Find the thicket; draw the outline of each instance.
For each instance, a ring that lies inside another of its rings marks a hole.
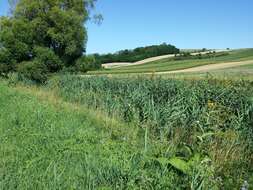
[[[94,54],[95,58],[101,62],[102,63],[122,62],[134,62],[142,60],[147,58],[164,55],[169,54],[175,54],[179,53],[180,50],[175,47],[175,46],[164,43],[163,44],[144,47],[139,47],[132,50],[124,50],[117,52],[113,54],[109,53],[109,54],[100,55],[98,54]]]

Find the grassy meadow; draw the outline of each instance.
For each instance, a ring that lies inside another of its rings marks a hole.
[[[242,49],[240,50],[234,50],[224,53],[217,53],[213,56],[212,57],[204,56],[203,55],[201,59],[198,59],[186,58],[182,60],[175,60],[175,58],[168,58],[140,65],[127,66],[116,68],[107,69],[103,69],[99,71],[93,71],[88,73],[93,74],[119,74],[140,73],[150,73],[155,72],[170,71],[190,68],[204,65],[221,63],[228,62],[244,61],[249,60],[253,60],[253,49]]]
[[[252,188],[253,182],[253,143],[252,139],[253,135],[252,127],[253,123],[253,87],[251,82],[209,79],[201,80],[184,80],[140,77],[132,78],[82,77],[67,75],[52,78],[45,86],[37,86],[26,83],[17,83],[14,79],[8,81],[4,80],[0,81],[0,145],[0,189],[240,189],[245,180]]]

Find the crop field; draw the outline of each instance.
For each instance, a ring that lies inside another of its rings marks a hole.
[[[215,80],[210,79],[200,80],[185,80],[139,77],[133,78],[82,77],[67,75],[52,78],[45,86],[36,86],[25,83],[16,83],[15,80],[0,81],[0,145],[0,189],[239,189],[245,181],[253,186],[253,128],[253,88],[252,83],[245,81]]]
[[[236,81],[240,80],[253,81],[253,64],[248,64],[250,65],[245,65],[233,67],[225,69],[223,69],[207,72],[187,73],[185,73],[170,75],[163,76],[163,78],[167,78],[186,79],[201,79],[210,78],[222,80],[231,80]]]
[[[151,73],[156,72],[171,71],[189,68],[206,65],[211,64],[223,63],[228,62],[244,61],[249,60],[253,60],[253,49],[242,49],[240,50],[235,50],[224,53],[216,53],[215,56],[209,58],[205,56],[204,56],[200,59],[192,59],[186,58],[182,60],[174,60],[174,58],[169,58],[140,65],[130,66],[121,67],[119,68],[105,69],[98,71],[88,72],[91,74],[117,74],[138,73]]]

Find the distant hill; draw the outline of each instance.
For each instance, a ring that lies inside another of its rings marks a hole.
[[[139,47],[132,50],[127,50],[129,49],[119,51],[115,53],[112,54],[112,53],[100,55],[98,54],[93,54],[98,62],[103,63],[124,62],[136,62],[147,58],[164,55],[171,54],[176,54],[180,52],[180,50],[174,46],[169,44],[164,43],[160,45],[147,46],[145,47]]]

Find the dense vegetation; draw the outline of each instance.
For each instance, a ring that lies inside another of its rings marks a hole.
[[[170,71],[189,68],[199,66],[211,64],[240,61],[253,60],[253,49],[243,49],[241,50],[235,50],[227,52],[221,52],[211,53],[203,55],[198,54],[194,56],[189,56],[189,54],[185,53],[179,55],[175,57],[169,58],[167,58],[160,60],[139,65],[127,66],[115,68],[105,69],[99,71],[91,72],[89,73],[98,74],[113,74],[136,73],[148,73],[164,71]]]
[[[61,0],[50,0],[46,1],[36,0],[32,1],[28,0],[18,0],[13,11],[13,15],[8,17],[1,17],[0,22],[0,74],[5,76],[10,72],[14,72],[16,71],[23,76],[39,82],[45,82],[49,73],[55,73],[65,67],[67,68],[71,67],[77,70],[81,68],[81,71],[85,70],[90,65],[91,57],[86,60],[83,56],[87,39],[87,33],[84,24],[89,18],[89,10],[93,5],[93,0],[79,0],[75,1]],[[78,59],[78,66],[75,65]],[[80,66],[80,64],[86,65],[84,66]]]
[[[164,178],[169,177],[171,173],[178,172],[178,178],[174,177],[183,185],[179,188],[187,188],[190,183],[193,189],[200,187],[203,189],[217,188],[218,189],[231,189],[234,187],[238,189],[243,180],[253,180],[253,171],[251,166],[253,163],[252,153],[253,147],[253,98],[252,100],[253,87],[251,83],[245,82],[218,81],[214,80],[194,81],[185,81],[154,79],[145,79],[141,78],[133,79],[83,78],[69,77],[64,77],[59,80],[57,84],[60,96],[66,100],[83,104],[93,109],[96,108],[105,112],[112,118],[121,118],[124,122],[133,123],[139,127],[138,134],[144,138],[142,143],[144,148],[145,155],[147,160],[143,166],[144,171],[151,166],[156,172],[159,167],[161,173],[164,170]],[[163,175],[156,173],[156,177],[147,175],[152,179],[157,182],[157,176]],[[152,188],[165,188],[167,184],[164,186],[157,186],[153,183]],[[183,176],[189,179],[185,181],[182,178]],[[161,185],[163,182],[159,180],[158,184]]]
[[[175,54],[179,53],[179,49],[178,49],[174,46],[163,43],[164,44],[144,47],[140,47],[136,48],[133,50],[124,50],[111,54],[111,53],[103,55],[95,54],[94,55],[99,62],[103,63],[124,62],[136,62],[147,58],[164,55],[169,54]]]
[[[48,85],[44,87],[22,86],[18,85],[9,87],[3,82],[0,83],[0,131],[0,141],[2,145],[0,149],[0,188],[15,189],[53,189],[57,188],[70,189],[194,189],[239,189],[246,179],[248,184],[253,185],[253,172],[252,168],[253,160],[253,128],[253,88],[252,83],[246,82],[219,81],[209,79],[201,81],[187,81],[141,78],[123,79],[88,77],[62,76],[49,81]],[[10,84],[15,84],[13,79]]]

